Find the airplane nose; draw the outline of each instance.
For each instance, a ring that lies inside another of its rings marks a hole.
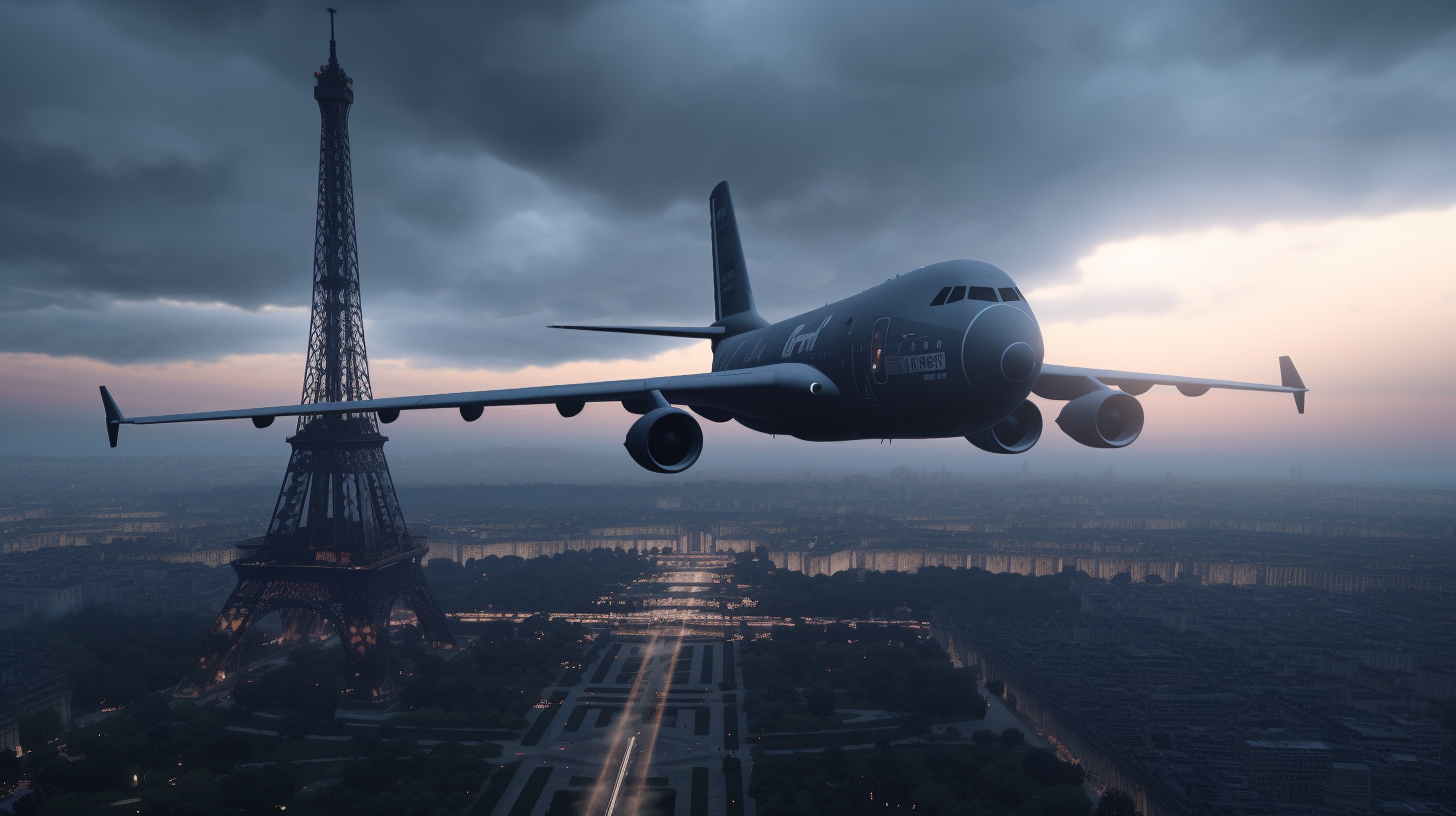
[[[962,369],[967,380],[979,393],[998,398],[1024,398],[1033,384],[1043,358],[1043,345],[1039,328],[1033,319],[1021,310],[1006,304],[998,304],[986,308],[974,317],[966,331],[962,349]]]
[[[1024,342],[1018,341],[1006,347],[1002,354],[1000,365],[1004,377],[1010,382],[1019,383],[1027,378],[1035,366],[1036,362],[1035,354],[1030,345]]]

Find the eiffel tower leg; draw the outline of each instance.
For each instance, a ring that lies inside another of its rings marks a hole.
[[[391,673],[389,669],[388,605],[381,610],[369,598],[354,596],[340,605],[337,626],[344,648],[346,668],[345,701],[361,703],[381,702],[391,699],[394,693]]]
[[[423,574],[417,561],[412,568],[414,583],[404,594],[404,598],[416,615],[423,636],[433,649],[452,649],[456,646],[454,639],[448,628],[446,616]]]
[[[178,688],[178,694],[191,690],[206,689],[223,678],[228,660],[236,653],[246,630],[266,612],[261,605],[267,586],[265,581],[242,579],[235,588],[211,628],[198,657]]]
[[[318,616],[311,610],[299,608],[280,609],[279,611],[283,632],[281,638],[282,643],[289,645],[307,642],[310,634],[316,626]]]

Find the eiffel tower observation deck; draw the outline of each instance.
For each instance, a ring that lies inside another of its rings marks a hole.
[[[389,472],[376,413],[302,415],[289,441],[293,451],[266,534],[247,556],[233,563],[239,580],[180,690],[192,695],[223,680],[247,628],[274,610],[289,615],[317,614],[336,630],[346,650],[346,701],[383,702],[393,696],[388,630],[391,609],[401,598],[414,610],[426,639],[437,649],[453,646],[444,615],[419,568],[426,542],[408,531]],[[354,85],[338,61],[331,8],[328,62],[317,71],[314,93],[322,119],[314,254],[312,308],[301,404],[372,399],[362,314],[348,124]],[[264,428],[272,419],[254,421]]]

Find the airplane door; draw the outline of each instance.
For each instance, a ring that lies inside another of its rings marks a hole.
[[[884,358],[884,349],[890,324],[890,318],[886,317],[879,319],[874,326],[870,346],[870,367],[872,378],[876,384],[885,384],[888,379]]]
[[[877,356],[882,357],[884,340],[888,332],[889,318],[880,318],[871,330],[852,331],[850,350],[851,376],[859,396],[863,399],[875,401],[869,384],[875,372],[875,360]],[[856,324],[863,308],[855,313]]]

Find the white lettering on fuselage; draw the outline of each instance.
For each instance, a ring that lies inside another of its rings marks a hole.
[[[801,324],[793,330],[784,347],[781,356],[783,358],[788,358],[797,353],[812,351],[816,345],[819,334],[828,324],[832,318],[832,314],[825,317],[818,328],[811,332],[804,332],[805,324]]]
[[[946,370],[945,352],[905,356],[886,357],[886,369],[888,374],[920,373]]]

